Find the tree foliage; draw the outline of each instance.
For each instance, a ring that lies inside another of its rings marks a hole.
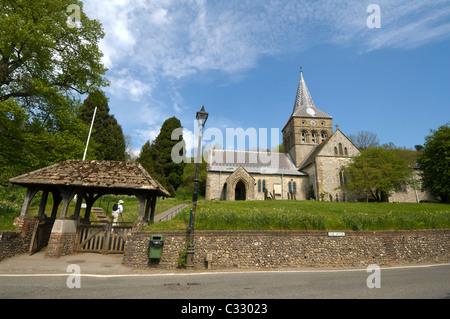
[[[450,202],[450,124],[448,123],[435,130],[431,130],[431,134],[425,138],[425,144],[420,154],[418,162],[422,172],[422,178],[423,186],[430,191],[443,202]]]
[[[362,196],[367,196],[376,201],[387,201],[390,192],[398,190],[404,185],[408,183],[410,175],[412,170],[408,166],[406,161],[399,157],[394,151],[379,147],[377,148],[369,148],[364,150],[358,155],[353,157],[351,163],[344,167],[343,171],[345,179],[345,185],[339,187],[345,191]]]
[[[178,164],[173,161],[172,156],[172,150],[176,144],[180,143],[184,144],[185,143],[181,135],[178,140],[172,140],[172,132],[176,129],[181,127],[181,122],[175,117],[171,117],[164,122],[158,135],[153,142],[147,141],[142,148],[141,152],[137,160],[141,165],[169,191],[173,195],[182,182],[183,176],[183,172],[185,165],[185,160]]]
[[[122,161],[126,161],[125,144],[125,139],[122,128],[113,115],[109,114],[110,110],[108,104],[108,99],[102,91],[94,90],[84,101],[83,105],[80,109],[79,116],[82,121],[87,125],[91,125],[95,106],[97,109],[92,132],[91,137],[95,146],[91,156],[92,159],[99,160]],[[91,146],[91,141],[89,145]]]
[[[0,5],[0,137],[1,141],[0,156],[0,183],[5,183],[10,177],[19,174],[71,158],[81,158],[89,129],[77,116],[81,104],[77,94],[84,94],[95,88],[107,85],[104,75],[106,71],[101,62],[102,55],[97,44],[104,35],[101,25],[97,20],[91,20],[82,12],[82,2],[78,0],[1,0]],[[70,5],[78,6],[80,19],[76,28],[67,23],[70,13],[66,12]]]
[[[57,102],[62,99],[61,92],[75,91],[81,94],[88,93],[91,88],[104,86],[106,82],[102,75],[107,71],[101,62],[102,54],[98,47],[98,43],[104,35],[100,23],[96,20],[91,20],[81,11],[83,4],[78,0],[13,0],[0,2],[0,10],[1,14],[0,27],[0,100],[4,101],[10,98],[14,98],[34,116],[46,117]],[[72,27],[67,23],[69,16],[67,10],[70,5],[77,5],[80,9],[80,22],[77,27]]]
[[[88,127],[81,122],[76,116],[76,109],[79,107],[77,101],[72,100],[68,106],[59,108],[52,116],[53,123],[50,130],[50,128],[43,127],[41,123],[35,119],[31,120],[29,114],[12,99],[0,102],[0,184],[5,184],[9,178],[33,170],[72,158],[81,158],[85,140],[88,134]]]

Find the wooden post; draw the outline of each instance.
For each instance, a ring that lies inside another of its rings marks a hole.
[[[140,194],[136,194],[136,196],[139,202],[138,223],[139,222],[143,222],[144,220],[145,202],[146,197],[143,194],[139,193]]]
[[[155,212],[157,196],[155,195],[154,194],[151,198],[151,208],[150,219],[150,223],[154,223]]]
[[[48,198],[48,194],[49,192],[48,190],[44,190],[42,195],[40,205],[38,214],[38,218],[44,217],[45,215],[45,210]]]
[[[60,216],[60,219],[64,219],[67,218],[67,213],[70,202],[76,193],[76,190],[70,189],[72,188],[69,188],[65,189],[61,189],[60,194],[61,192],[63,203],[62,208]]]
[[[52,191],[53,197],[53,204],[51,216],[52,219],[56,219],[56,217],[59,205],[62,200],[62,197],[59,191]]]
[[[96,200],[102,196],[104,194],[98,194],[96,195],[92,193],[85,193],[84,196],[83,196],[86,202],[86,209],[84,219],[86,220],[90,220],[90,215],[92,207]]]
[[[112,227],[112,223],[108,222],[105,225],[105,235],[104,239],[105,241],[103,244],[103,249],[102,253],[105,254],[109,253],[108,252],[111,240]]]
[[[20,217],[26,217],[28,213],[31,201],[37,193],[39,189],[36,187],[32,187],[30,186],[27,190],[21,212]]]
[[[144,221],[148,223],[149,221],[149,217],[151,202],[151,197],[149,196],[147,197],[146,198],[146,203],[145,208]]]
[[[83,200],[84,194],[83,192],[79,192],[77,195],[77,200],[75,208],[74,215],[73,217],[76,219],[78,218],[80,214],[81,206]]]

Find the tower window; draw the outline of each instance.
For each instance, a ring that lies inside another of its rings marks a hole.
[[[326,131],[322,131],[321,134],[321,142],[324,142],[328,137],[328,135]]]
[[[306,143],[307,141],[307,133],[306,131],[302,131],[301,133],[302,139],[302,143]]]
[[[316,131],[312,131],[311,134],[312,143],[318,143],[318,135]]]

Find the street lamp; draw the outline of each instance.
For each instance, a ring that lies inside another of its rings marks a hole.
[[[186,261],[185,268],[189,270],[194,269],[194,240],[195,220],[195,216],[198,198],[198,185],[199,165],[202,160],[202,131],[207,120],[209,114],[205,110],[203,105],[201,110],[196,113],[196,118],[199,129],[199,135],[197,151],[196,168],[196,172],[194,182],[193,207],[192,212],[190,229],[189,244],[186,253]]]

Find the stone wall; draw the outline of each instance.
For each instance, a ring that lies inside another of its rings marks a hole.
[[[363,267],[371,264],[386,265],[420,263],[433,263],[450,262],[450,229],[442,230],[394,231],[381,231],[345,232],[345,237],[330,237],[326,231],[196,231],[195,240],[195,269],[206,269],[206,254],[212,254],[212,268],[287,268],[310,267]],[[172,269],[177,268],[181,250],[186,250],[187,232],[133,232],[128,239],[123,262],[128,265],[139,268],[159,268]],[[161,260],[148,260],[150,235],[163,235],[165,239]]]
[[[288,199],[289,182],[296,182],[296,199],[301,200],[306,199],[306,195],[309,188],[308,176],[273,175],[265,174],[253,174],[254,183],[248,187],[252,187],[252,191],[253,197],[247,197],[247,200],[264,200],[264,193],[261,185],[261,192],[258,191],[258,180],[266,181],[266,187],[269,192],[273,193],[275,184],[281,185],[282,191],[282,195],[277,196],[277,199]],[[205,200],[234,200],[234,189],[226,189],[225,185],[227,178],[231,176],[232,173],[226,172],[215,172],[209,171],[207,175]]]
[[[29,252],[30,246],[31,241],[36,227],[37,227],[39,221],[34,218],[18,217],[15,221],[15,225],[18,231],[0,231],[0,261],[17,255]]]

